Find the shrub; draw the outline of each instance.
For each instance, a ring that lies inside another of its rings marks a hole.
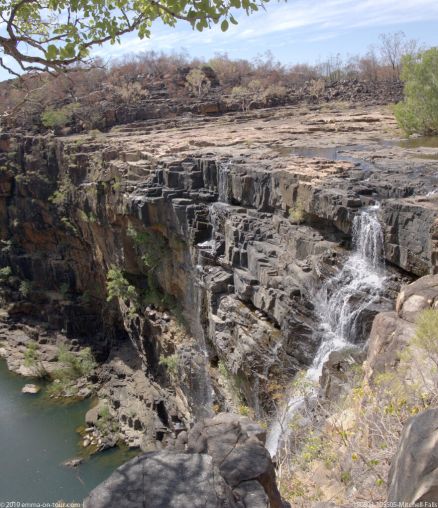
[[[10,266],[7,266],[0,269],[0,282],[6,282],[12,274],[12,270]]]
[[[39,346],[37,342],[33,340],[30,340],[26,345],[26,349],[24,354],[25,358],[25,365],[28,367],[34,366],[36,362],[39,358],[39,356],[38,352]]]
[[[47,108],[41,115],[41,120],[44,127],[51,128],[59,128],[65,126],[72,121],[74,112],[80,105],[75,103],[73,104],[69,104],[59,109]]]
[[[248,111],[250,107],[252,100],[252,96],[251,92],[247,87],[243,86],[235,86],[231,92],[231,96],[239,102],[242,110],[244,112]]]
[[[97,366],[90,348],[88,347],[82,349],[76,354],[70,351],[64,346],[59,346],[58,361],[62,363],[64,367],[60,372],[58,371],[57,375],[61,374],[61,378],[71,379],[72,380],[77,379],[80,377],[88,377]]]
[[[264,98],[266,99],[273,98],[280,99],[285,98],[287,94],[287,90],[286,87],[278,85],[269,85],[263,93]]]
[[[42,363],[39,351],[39,345],[36,341],[32,340],[26,344],[26,348],[24,354],[24,365],[29,368],[32,368],[35,376],[38,377],[44,377],[48,374]]]
[[[303,222],[305,218],[305,213],[303,204],[301,200],[297,200],[297,201],[293,207],[289,209],[289,216],[292,221],[299,224]]]
[[[245,86],[238,86],[233,88],[231,92],[232,97],[239,101],[243,112],[248,111],[253,103],[264,98],[265,89],[263,84],[260,80],[252,80]]]
[[[29,295],[32,289],[32,282],[28,280],[22,280],[19,287],[19,291],[24,298],[27,298]]]
[[[401,128],[409,135],[415,133],[425,135],[429,135],[438,133],[438,48],[436,47],[415,55],[408,55],[403,58],[403,65],[401,73],[401,78],[404,83],[404,90],[405,96],[404,100],[395,106],[394,110],[396,118]]]
[[[46,391],[47,395],[51,398],[66,397],[75,397],[78,392],[78,387],[74,384],[68,379],[63,379],[57,378],[47,387]]]
[[[421,349],[426,352],[430,359],[438,366],[438,310],[434,309],[427,309],[422,311],[418,317],[416,324],[416,334],[412,342],[412,345]]]
[[[96,422],[96,426],[99,431],[104,435],[110,435],[119,432],[119,427],[118,423],[114,419],[111,414],[108,406],[105,405],[99,409],[98,414],[98,418]]]
[[[49,201],[56,205],[61,205],[65,203],[68,197],[74,190],[74,186],[68,174],[66,174],[61,178],[58,189],[49,197]]]
[[[167,371],[171,378],[177,377],[178,371],[179,359],[177,354],[173,354],[168,356],[160,355],[159,364],[165,367]]]
[[[318,79],[316,80],[312,80],[310,83],[309,88],[309,92],[318,99],[324,92],[326,87],[324,79]]]
[[[60,292],[64,299],[65,298],[66,298],[70,289],[70,287],[69,283],[65,282],[60,285]]]
[[[114,266],[112,266],[109,270],[107,274],[107,294],[108,292],[107,300],[109,303],[112,299],[117,298],[128,299],[135,302],[137,299],[137,293],[136,288],[127,281],[123,274],[121,270]]]
[[[61,345],[58,351],[58,360],[63,366],[53,373],[53,382],[47,387],[47,394],[51,397],[72,397],[77,396],[78,388],[75,382],[77,379],[90,376],[97,365],[90,348],[88,347],[81,349],[78,353],[74,353],[68,350],[65,346]]]

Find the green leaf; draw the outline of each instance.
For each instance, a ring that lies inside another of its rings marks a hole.
[[[229,24],[227,20],[223,20],[221,24],[221,28],[222,32],[226,32],[228,30],[229,26]]]
[[[55,45],[51,44],[52,45],[49,45],[46,52],[46,56],[48,60],[55,60],[58,54],[58,49]]]

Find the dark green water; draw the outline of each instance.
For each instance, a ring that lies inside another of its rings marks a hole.
[[[55,502],[61,500],[68,502],[80,502],[93,488],[107,477],[114,469],[134,455],[132,451],[118,449],[108,450],[89,459],[74,470],[60,465],[64,461],[80,454],[81,450],[76,429],[84,423],[84,415],[90,404],[89,400],[66,405],[51,402],[42,394],[34,395],[22,394],[21,389],[26,383],[25,379],[9,372],[4,361],[0,359],[0,502],[12,501],[31,502]]]

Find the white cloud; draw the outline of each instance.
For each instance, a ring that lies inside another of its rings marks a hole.
[[[322,42],[334,38],[338,35],[355,29],[372,28],[415,22],[438,20],[438,2],[434,0],[290,0],[289,2],[277,4],[272,1],[266,5],[266,9],[248,17],[240,11],[236,16],[240,25],[231,27],[226,33],[222,33],[218,26],[201,33],[194,31],[184,23],[178,23],[176,28],[168,28],[157,22],[153,27],[151,39],[142,41],[134,36],[126,37],[120,46],[106,46],[95,52],[101,56],[118,57],[127,53],[134,53],[153,49],[167,51],[184,47],[190,50],[199,50],[200,46],[211,52],[219,49],[219,43],[222,50],[241,48],[243,44],[263,44],[263,40],[275,36],[286,36],[312,43]]]
[[[347,34],[354,38],[358,30],[383,29],[388,26],[403,28],[407,23],[438,22],[438,2],[434,0],[290,0],[286,3],[277,3],[272,0],[266,5],[266,9],[248,17],[244,12],[238,12],[235,16],[239,22],[238,26],[232,25],[226,33],[222,33],[218,25],[202,33],[192,30],[187,23],[179,22],[175,28],[166,27],[160,22],[153,23],[151,39],[141,40],[133,34],[124,37],[121,44],[112,46],[108,44],[96,49],[94,55],[106,58],[118,58],[127,54],[151,50],[166,51],[178,51],[185,47],[190,53],[211,55],[215,52],[229,52],[234,57],[261,52],[269,48],[276,48],[290,44],[321,45],[321,50],[324,54],[324,41],[332,40],[343,34]],[[0,71],[0,78],[5,74]]]

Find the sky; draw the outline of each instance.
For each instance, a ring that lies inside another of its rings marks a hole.
[[[184,22],[180,22],[172,29],[157,21],[152,28],[152,37],[147,40],[141,40],[133,34],[124,36],[120,45],[107,44],[94,50],[94,55],[108,60],[143,51],[186,52],[191,56],[208,59],[218,53],[227,53],[229,57],[250,59],[270,51],[275,59],[287,64],[301,63],[305,62],[314,64],[338,53],[343,57],[365,53],[371,44],[379,45],[379,34],[403,31],[409,39],[417,39],[426,46],[438,46],[438,0],[290,0],[286,3],[271,0],[264,9],[248,17],[243,11],[234,15],[240,23],[223,33],[218,26],[200,33],[194,30]],[[0,71],[0,80],[9,78],[5,72]]]

